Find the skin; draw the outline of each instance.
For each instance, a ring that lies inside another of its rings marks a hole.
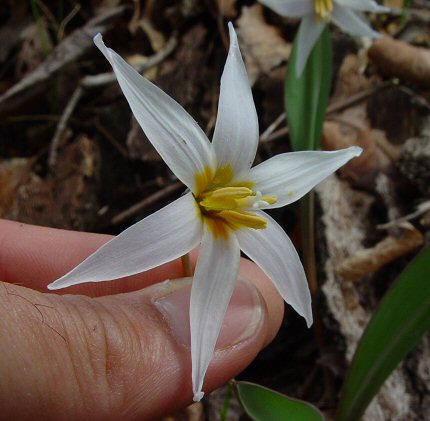
[[[190,349],[188,344],[178,338],[154,300],[160,295],[160,286],[151,286],[165,280],[183,277],[181,261],[174,261],[147,272],[117,281],[83,284],[53,293],[47,293],[47,285],[73,267],[112,237],[106,235],[82,233],[33,226],[0,220],[0,291],[0,412],[2,419],[27,420],[150,420],[172,412],[192,402]],[[283,302],[270,281],[253,262],[242,259],[240,273],[255,286],[261,310],[259,322],[249,335],[231,345],[229,337],[234,326],[223,326],[220,341],[206,376],[204,389],[207,393],[226,382],[244,369],[273,338],[280,327],[283,315]],[[192,259],[195,264],[196,252],[192,252]]]

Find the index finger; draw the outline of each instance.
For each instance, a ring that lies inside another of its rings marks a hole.
[[[109,235],[88,233],[35,226],[12,221],[0,220],[0,280],[21,285],[47,293],[47,285],[70,270],[113,237]],[[178,259],[143,273],[113,281],[82,284],[58,291],[63,293],[83,294],[93,296],[98,296],[133,291],[164,280],[170,278],[176,278],[184,276],[181,261]]]

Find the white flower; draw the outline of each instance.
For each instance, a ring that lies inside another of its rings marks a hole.
[[[360,12],[368,12],[379,13],[388,12],[390,8],[378,5],[374,0],[258,0],[263,4],[272,9],[280,15],[292,17],[301,17],[302,19],[298,34],[298,55],[296,65],[296,72],[299,77],[301,75],[305,66],[310,53],[325,27],[331,20],[344,31],[354,36],[364,36],[372,38],[377,38],[381,35],[369,27],[367,23],[360,14]]]
[[[142,77],[116,53],[104,45],[100,34],[95,37],[94,42],[111,64],[124,94],[136,118],[149,139],[170,168],[190,191],[172,203],[129,228],[103,246],[70,272],[49,285],[50,289],[62,288],[81,283],[106,281],[142,272],[182,256],[200,244],[201,248],[193,280],[190,310],[192,370],[194,400],[201,400],[203,382],[238,274],[241,249],[261,267],[274,283],[282,296],[306,321],[309,327],[312,323],[311,298],[303,268],[291,241],[280,226],[269,216],[261,210],[283,206],[298,200],[318,183],[352,158],[361,154],[361,149],[357,147],[331,152],[312,151],[280,154],[251,169],[257,148],[259,133],[257,116],[250,87],[234,29],[229,23],[231,45],[222,78],[217,121],[212,144],[197,124],[181,106],[157,87]]]

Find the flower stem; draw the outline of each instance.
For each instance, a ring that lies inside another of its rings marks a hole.
[[[312,297],[313,305],[315,302],[315,297],[318,291],[318,286],[316,270],[315,244],[314,215],[314,192],[312,191],[304,197],[301,204],[302,208],[302,239],[304,255],[304,265],[309,284],[309,286]]]
[[[318,305],[318,292],[319,288],[317,278],[315,244],[315,195],[313,190],[302,199],[301,204],[302,211],[301,214],[302,218],[301,223],[302,240],[303,252],[304,266],[306,273],[312,298],[312,308],[314,319],[313,331],[315,339],[320,355],[324,355],[326,344],[319,316]],[[331,374],[327,368],[323,366],[323,375],[325,387],[325,394],[329,399],[333,394],[333,380]]]
[[[185,278],[186,277],[192,277],[193,275],[193,271],[191,263],[191,261],[189,253],[187,253],[181,257],[182,264]]]

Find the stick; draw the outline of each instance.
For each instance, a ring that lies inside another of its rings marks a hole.
[[[179,190],[181,188],[183,188],[183,184],[179,181],[164,188],[149,196],[112,218],[111,223],[113,225],[117,225],[121,223],[140,212],[147,207]]]
[[[116,81],[116,77],[114,72],[110,72],[97,75],[84,76],[80,81],[72,96],[67,104],[59,121],[55,132],[50,144],[50,148],[48,160],[48,166],[50,171],[53,171],[57,159],[60,143],[69,121],[79,101],[84,93],[84,89],[93,89],[98,87],[107,85]],[[148,60],[136,66],[136,70],[140,73],[146,72],[148,70],[161,62],[173,52],[177,45],[177,38],[176,34],[173,34],[164,48],[152,56],[148,58]]]

